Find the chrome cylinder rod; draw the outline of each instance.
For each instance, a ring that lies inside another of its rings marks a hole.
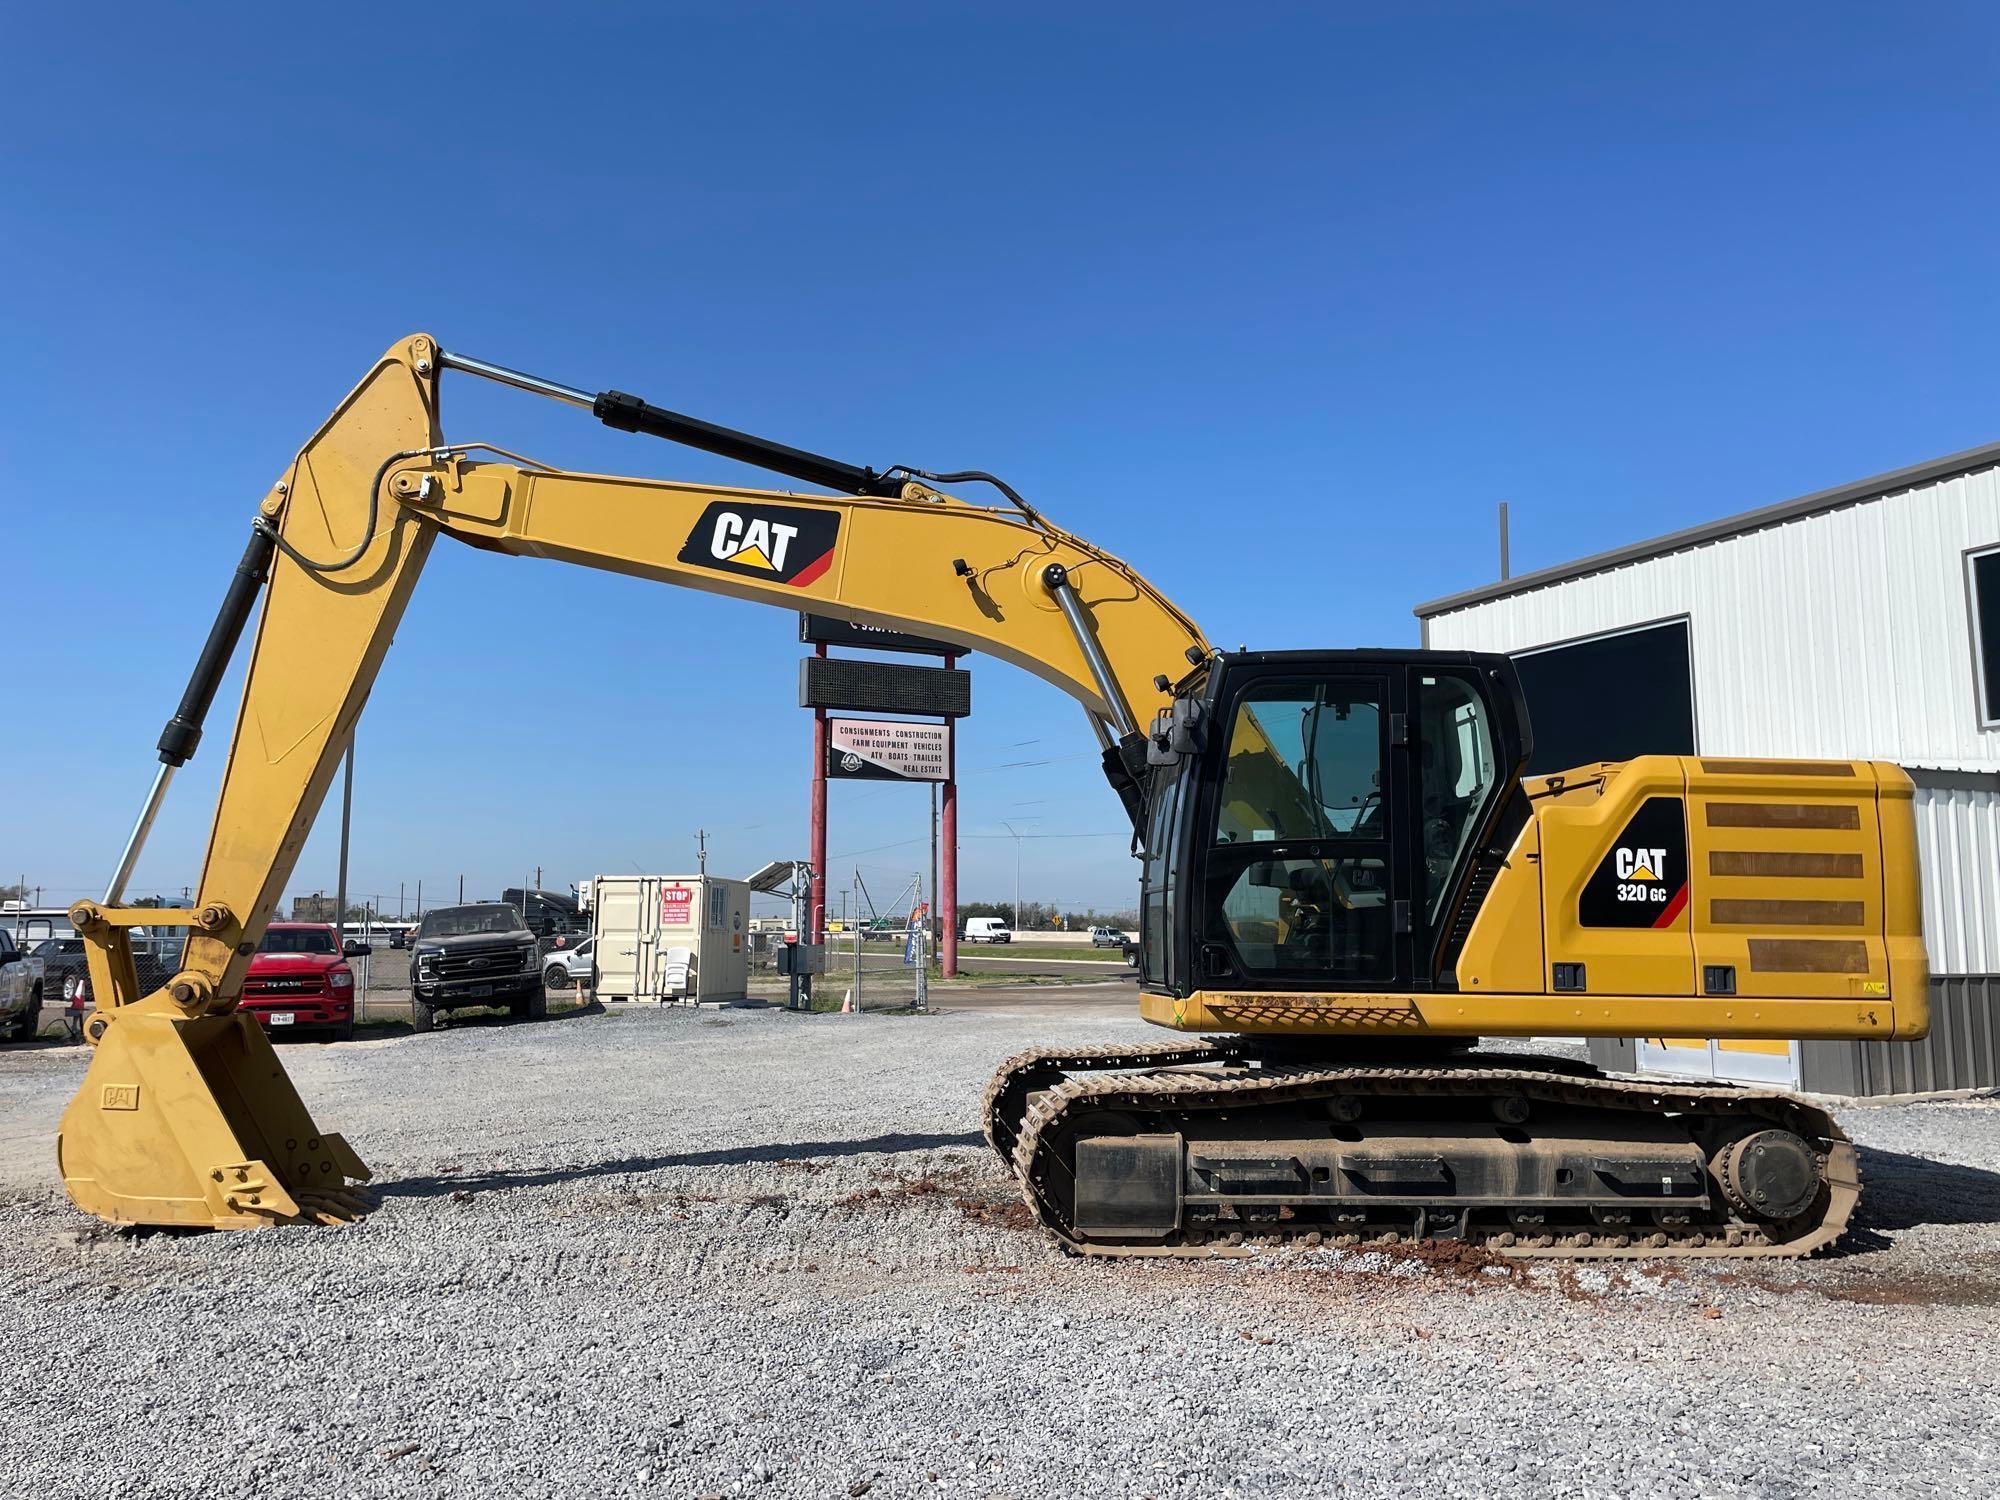
[[[177,768],[175,764],[162,763],[138,819],[135,824],[105,895],[103,904],[114,907],[122,900],[131,875],[148,837],[169,785]]]
[[[1129,705],[1125,700],[1096,634],[1070,581],[1067,567],[1052,562],[1042,573],[1043,582],[1057,602],[1079,645],[1100,694],[1110,709],[1112,726],[1121,738],[1137,732],[1138,728]]]
[[[454,369],[591,410],[598,400],[595,394],[464,355],[440,350],[439,361],[443,368]]]

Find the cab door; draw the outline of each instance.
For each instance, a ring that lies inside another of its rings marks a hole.
[[[1278,655],[1233,668],[1210,731],[1210,769],[1192,832],[1199,889],[1189,917],[1194,985],[1227,989],[1376,990],[1407,986],[1413,973],[1408,848],[1411,832],[1402,791],[1406,674],[1368,663]]]

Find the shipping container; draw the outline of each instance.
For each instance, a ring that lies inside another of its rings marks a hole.
[[[749,969],[749,883],[711,876],[601,875],[591,882],[592,917],[597,940],[597,997],[602,1000],[645,1000],[688,1003],[725,1003],[746,1000]]]

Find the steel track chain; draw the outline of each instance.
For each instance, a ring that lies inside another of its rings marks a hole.
[[[1059,1165],[1050,1140],[1051,1128],[1073,1111],[1092,1106],[1157,1113],[1301,1102],[1338,1092],[1480,1095],[1501,1088],[1547,1102],[1652,1113],[1742,1113],[1771,1120],[1818,1143],[1829,1194],[1822,1214],[1782,1240],[1713,1245],[1702,1232],[1678,1236],[1665,1245],[1602,1245],[1591,1242],[1537,1245],[1501,1242],[1500,1235],[1483,1236],[1484,1243],[1507,1257],[1585,1260],[1675,1258],[1803,1258],[1831,1247],[1844,1233],[1861,1189],[1854,1148],[1829,1114],[1795,1096],[1772,1090],[1602,1078],[1524,1068],[1473,1066],[1422,1068],[1367,1067],[1316,1069],[1281,1064],[1238,1074],[1156,1071],[1054,1081],[1028,1110],[1018,1133],[1011,1165],[1025,1199],[1043,1227],[1065,1248],[1085,1254],[1131,1256],[1246,1255],[1303,1237],[1316,1244],[1325,1236],[1317,1230],[1262,1226],[1225,1244],[1095,1245],[1074,1235],[1047,1180]]]
[[[1222,1060],[1241,1055],[1239,1046],[1196,1038],[1175,1042],[1143,1042],[1127,1044],[1087,1044],[1073,1047],[1047,1046],[1029,1049],[1004,1060],[991,1076],[982,1098],[981,1115],[986,1142],[1011,1170],[1019,1123],[1026,1111],[1028,1093],[1069,1073],[1163,1067]]]

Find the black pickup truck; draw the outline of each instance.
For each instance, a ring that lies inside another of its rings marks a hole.
[[[515,907],[500,902],[438,908],[426,913],[413,939],[410,974],[413,1030],[431,1031],[437,1011],[505,1004],[516,1018],[542,1018],[546,1006],[538,943]]]

